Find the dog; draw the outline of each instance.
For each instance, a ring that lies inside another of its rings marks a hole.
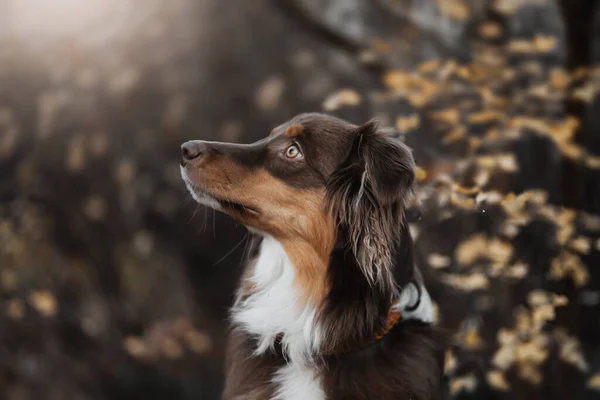
[[[238,144],[193,140],[181,145],[181,175],[192,197],[199,203],[230,215],[260,238],[256,253],[245,269],[231,312],[231,327],[226,358],[226,377],[223,399],[240,399],[315,399],[398,399],[429,400],[441,397],[445,340],[433,325],[432,302],[413,258],[413,244],[406,220],[405,210],[415,178],[415,165],[411,151],[402,141],[400,132],[392,128],[383,128],[373,120],[359,126],[326,114],[306,112],[271,130],[268,136],[252,144]]]

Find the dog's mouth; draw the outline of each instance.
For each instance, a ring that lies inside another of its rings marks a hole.
[[[257,209],[246,204],[222,197],[196,185],[187,175],[186,173],[182,173],[184,181],[193,198],[199,203],[214,208],[219,209],[224,212],[245,217],[250,216],[257,216],[260,214]]]
[[[260,213],[255,209],[241,203],[235,202],[228,200],[221,199],[212,195],[210,196],[215,199],[221,206],[224,210],[228,210],[244,216],[256,216]]]
[[[216,195],[204,189],[201,189],[196,186],[194,188],[196,195],[200,196],[218,203],[225,212],[232,212],[238,214],[242,216],[255,216],[259,215],[259,211],[256,209],[245,204],[227,199]]]

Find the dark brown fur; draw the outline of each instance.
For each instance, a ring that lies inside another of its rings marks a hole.
[[[256,356],[252,354],[256,345],[246,334],[234,328],[230,334],[226,358],[226,376],[227,374],[226,386],[223,395],[223,399],[234,400],[261,400],[268,399],[272,396],[274,389],[271,379],[274,373],[285,364],[285,360],[281,355],[274,352]]]
[[[418,321],[402,322],[380,341],[373,345],[359,350],[328,358],[325,363],[327,372],[324,373],[324,387],[329,399],[361,400],[370,399],[392,400],[401,399],[440,399],[443,394],[440,387],[443,371],[443,354],[441,344],[444,340],[441,335],[429,326]]]
[[[405,223],[405,203],[414,179],[414,163],[410,150],[400,141],[398,131],[380,128],[374,121],[359,126],[322,114],[302,114],[274,129],[268,137],[251,145],[198,142],[185,144],[183,165],[189,177],[188,185],[198,194],[207,193],[221,204],[223,210],[250,228],[266,233],[278,240],[293,263],[297,277],[294,283],[302,290],[304,302],[315,306],[323,337],[320,354],[315,355],[314,367],[319,371],[322,385],[329,399],[401,399],[428,400],[437,398],[440,392],[445,342],[432,326],[418,321],[401,321],[379,341],[374,341],[375,336],[386,328],[390,307],[403,288],[420,280],[414,263],[411,238]],[[268,399],[273,393],[272,374],[287,362],[281,348],[276,342],[272,351],[255,355],[256,341],[233,326],[227,360],[226,399]],[[252,285],[241,283],[238,301],[253,291]],[[301,157],[286,157],[286,149],[293,145],[301,149]]]

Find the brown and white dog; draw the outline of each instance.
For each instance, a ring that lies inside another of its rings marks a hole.
[[[229,214],[261,238],[255,257],[246,268],[231,314],[232,324],[227,357],[225,399],[398,399],[429,400],[441,395],[444,341],[432,326],[432,304],[413,259],[413,246],[403,210],[414,179],[414,162],[411,152],[394,129],[382,129],[374,121],[358,126],[328,115],[312,113],[299,115],[273,130],[268,137],[252,144],[234,144],[191,140],[182,145],[181,175],[196,202]]]

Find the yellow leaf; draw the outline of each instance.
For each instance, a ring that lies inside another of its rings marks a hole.
[[[361,103],[361,97],[358,92],[352,89],[343,89],[331,95],[324,101],[323,106],[324,110],[328,111],[332,111],[336,110],[345,106],[355,106]]]
[[[482,234],[474,234],[459,244],[455,251],[455,257],[458,263],[464,266],[472,264],[475,260],[482,256],[486,254],[488,249],[488,241],[486,236]]]
[[[545,52],[549,52],[557,48],[557,42],[556,37],[540,35],[536,35],[534,39],[534,45],[537,51],[545,53]]]
[[[396,127],[402,132],[406,132],[415,129],[419,126],[420,122],[420,118],[418,114],[414,114],[406,117],[399,116],[396,120]]]
[[[31,305],[38,313],[44,317],[52,317],[56,315],[58,311],[58,304],[55,298],[52,293],[46,290],[41,290],[30,293],[28,297],[28,301]]]
[[[484,22],[479,28],[479,35],[486,39],[496,39],[500,37],[502,33],[502,31],[501,27],[498,23],[492,22]]]
[[[422,182],[426,180],[428,175],[426,171],[422,168],[418,166],[416,166],[415,171],[415,175],[417,182]]]
[[[492,370],[487,373],[486,377],[489,384],[494,388],[500,391],[506,391],[510,390],[510,386],[505,377],[504,372],[496,370]]]
[[[597,373],[590,377],[587,383],[587,387],[598,392],[600,392],[600,373]]]

